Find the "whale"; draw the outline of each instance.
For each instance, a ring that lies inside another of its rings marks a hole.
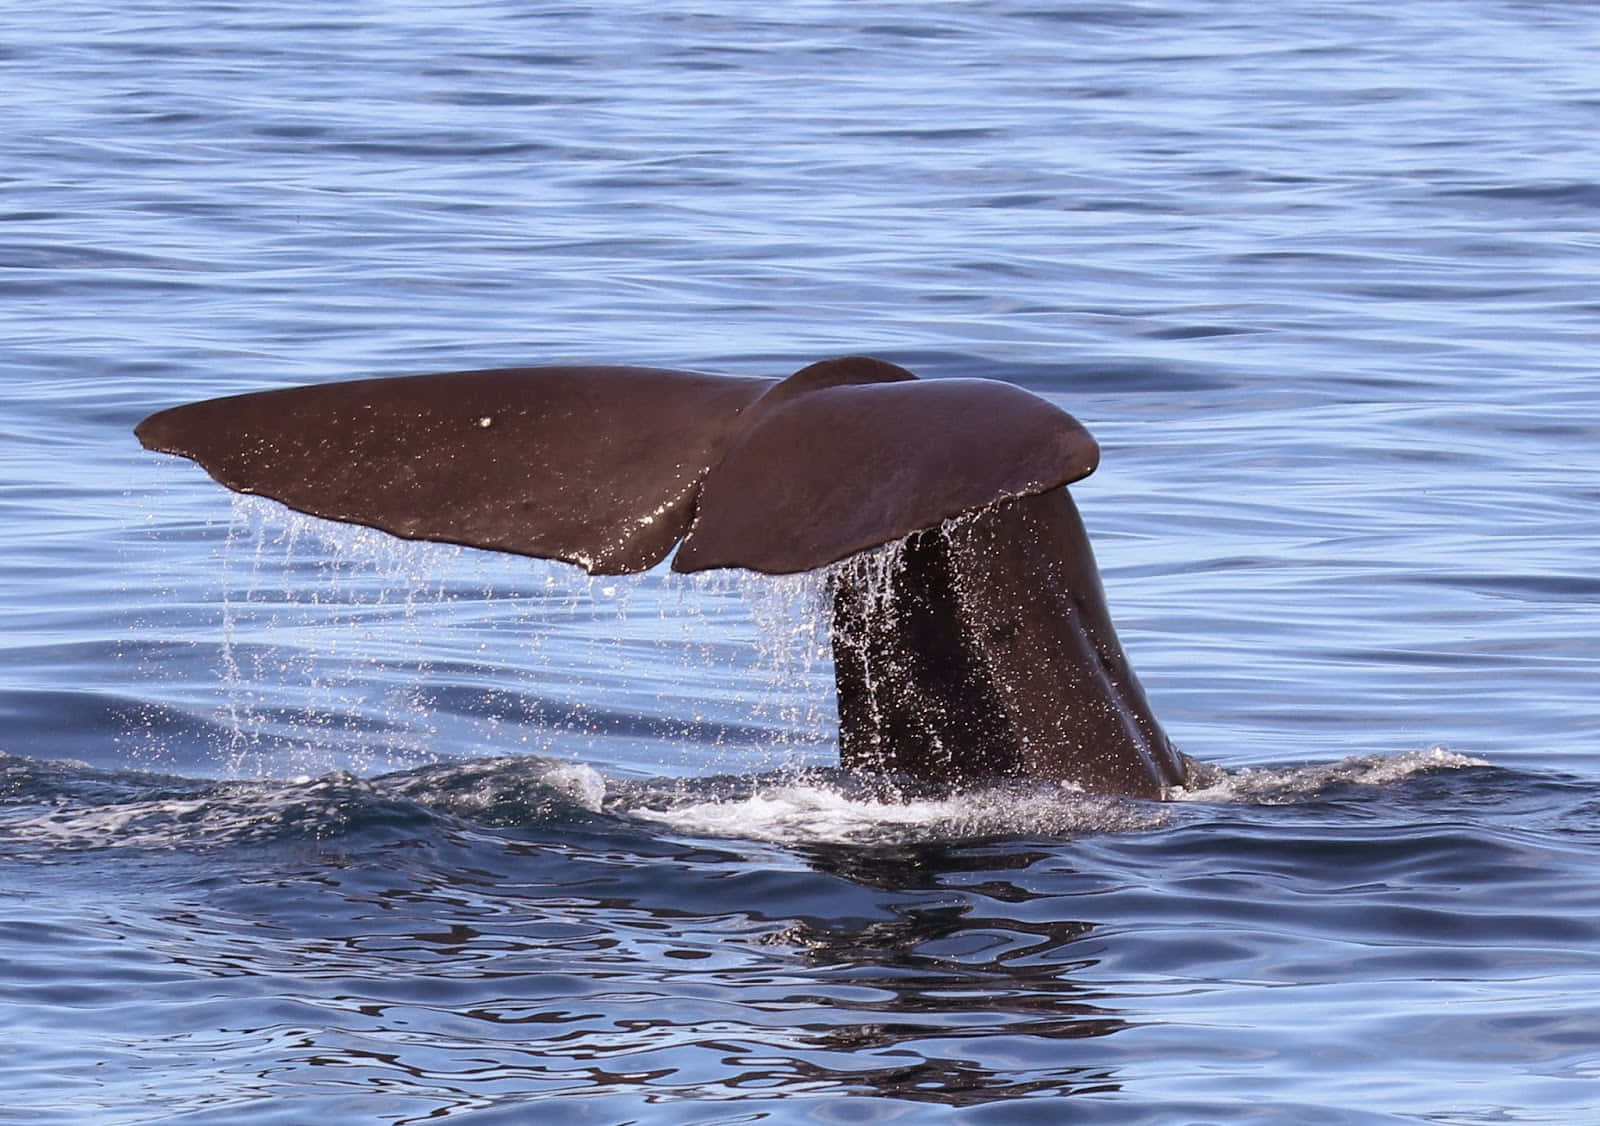
[[[233,395],[157,410],[134,428],[145,448],[192,459],[220,484],[322,518],[376,528],[395,536],[562,561],[599,575],[641,573],[665,561],[684,574],[729,567],[776,575],[823,569],[836,688],[840,766],[848,771],[952,789],[1010,779],[1051,781],[1088,793],[1159,799],[1186,781],[1194,764],[1164,734],[1117,638],[1085,527],[1067,488],[1097,468],[1100,447],[1073,415],[1013,383],[979,378],[920,379],[903,367],[870,356],[845,356],[814,363],[780,379],[632,366],[552,365],[355,379]]]

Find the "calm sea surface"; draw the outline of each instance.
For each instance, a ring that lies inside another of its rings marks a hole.
[[[1600,176],[1600,15],[1589,4],[1500,0],[803,3],[162,2],[3,4],[0,76],[0,1121],[22,1123],[589,1122],[1591,1123],[1600,1120]],[[129,430],[148,411],[208,395],[357,376],[537,362],[628,362],[776,376],[841,352],[877,353],[926,375],[1009,378],[1073,410],[1103,442],[1103,469],[1076,489],[1126,645],[1170,734],[1227,777],[1174,803],[1089,802],[1045,785],[897,803],[834,771],[832,669],[809,611],[815,580],[593,580],[562,566],[394,541],[231,499],[190,464],[142,452]]]

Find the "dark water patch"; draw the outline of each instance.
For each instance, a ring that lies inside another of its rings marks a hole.
[[[158,731],[167,738],[203,739],[221,729],[171,708],[165,709],[138,698],[105,691],[37,688],[0,690],[0,717],[6,724],[7,744],[35,755],[91,755],[119,760],[127,749],[119,745],[130,732]]]
[[[904,128],[863,130],[848,135],[864,139],[885,139],[937,143],[973,141],[1003,135],[1005,130],[974,126],[931,129],[910,129]]]
[[[1076,25],[1120,27],[1150,27],[1183,22],[1186,17],[1181,8],[1148,4],[1126,5],[1096,5],[1084,4],[1065,8],[1035,9],[1027,8],[1014,10],[1011,15],[1014,19],[1045,24],[1067,23]]]
[[[1161,329],[1152,329],[1143,334],[1153,339],[1172,340],[1186,340],[1239,335],[1246,335],[1263,330],[1249,328],[1204,324]]]
[[[1425,574],[1401,577],[1399,581],[1421,584],[1438,584],[1472,590],[1517,600],[1550,601],[1569,601],[1574,598],[1585,599],[1600,598],[1600,580],[1577,574],[1548,574],[1526,575],[1452,572],[1444,574]]]
[[[1571,210],[1588,211],[1600,209],[1600,184],[1584,181],[1562,183],[1522,184],[1460,189],[1442,193],[1460,198],[1516,204],[1543,205],[1553,210]]]

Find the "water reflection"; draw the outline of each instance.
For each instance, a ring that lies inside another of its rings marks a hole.
[[[718,1098],[876,1094],[959,1106],[1022,1093],[1066,1094],[1117,1089],[1116,1073],[1103,1057],[1071,1047],[1131,1027],[1109,994],[1074,980],[1097,963],[1082,942],[1094,925],[1056,913],[1061,900],[1028,885],[1031,872],[1053,859],[1044,849],[939,846],[920,849],[813,848],[753,864],[750,855],[613,832],[608,846],[560,847],[560,835],[478,829],[317,848],[314,866],[291,864],[293,847],[253,848],[254,863],[275,852],[281,868],[180,890],[183,902],[146,926],[141,939],[167,967],[166,1002],[189,1007],[195,1024],[232,1031],[211,1043],[218,1068],[332,1095],[374,1084],[416,1103],[418,1117],[548,1094],[660,1093],[662,1097]]]
[[[1044,851],[1022,847],[1013,839],[997,847],[986,847],[973,843],[914,843],[903,846],[863,847],[828,843],[798,845],[794,851],[818,871],[839,875],[869,886],[884,889],[929,888],[943,886],[949,876],[958,873],[1005,871],[1022,871],[1050,855]],[[998,879],[991,884],[996,899],[1014,895],[1019,902],[1035,897],[1032,892]]]

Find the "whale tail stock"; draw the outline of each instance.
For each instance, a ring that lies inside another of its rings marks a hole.
[[[192,458],[228,489],[267,496],[319,517],[375,527],[396,535],[567,561],[598,575],[646,571],[676,548],[675,571],[741,567],[768,573],[805,572],[909,536],[891,600],[869,597],[846,569],[833,578],[833,628],[843,764],[943,782],[1002,776],[1057,778],[1093,791],[1155,796],[1183,779],[1183,761],[1161,734],[1115,638],[1083,528],[1064,486],[1096,468],[1099,447],[1072,416],[1010,383],[971,379],[924,381],[883,360],[849,357],[812,364],[783,381],[631,367],[535,367],[360,380],[229,396],[156,412],[135,428],[145,447]]]
[[[1090,792],[1157,798],[1187,779],[1189,763],[1168,740],[1124,654],[1109,617],[1088,538],[1067,489],[1060,487],[1039,494],[1000,501],[958,522],[910,535],[901,551],[900,565],[882,573],[848,565],[833,571],[833,638],[842,766],[952,782],[1012,777],[1055,779]]]

